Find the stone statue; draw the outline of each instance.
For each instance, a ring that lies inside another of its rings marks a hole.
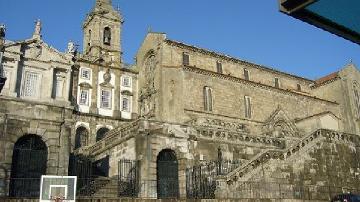
[[[0,39],[4,39],[5,37],[6,28],[5,25],[1,24],[0,27]]]
[[[69,53],[74,54],[77,50],[77,49],[74,42],[70,41],[69,42],[67,48],[67,53]]]
[[[37,39],[41,39],[41,35],[42,25],[40,19],[39,19],[35,21],[35,28],[33,36],[33,38]]]
[[[105,83],[109,83],[111,80],[111,76],[110,69],[107,69],[106,73],[104,73],[103,78]]]

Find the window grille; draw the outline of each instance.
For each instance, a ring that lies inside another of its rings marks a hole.
[[[251,118],[252,116],[251,102],[251,98],[247,96],[245,96],[245,117],[247,118]]]
[[[101,90],[101,108],[111,108],[111,91],[109,90],[103,90],[105,89]]]
[[[86,69],[84,68],[82,69],[81,70],[81,78],[85,79],[90,80],[91,74],[91,73],[90,69]]]
[[[25,74],[25,78],[23,90],[23,96],[28,97],[35,97],[38,95],[39,87],[39,79],[40,75],[38,73],[30,72],[26,72]]]
[[[122,100],[122,111],[129,112],[130,112],[130,102],[131,104],[130,99],[129,97],[123,97]]]
[[[212,93],[212,89],[208,87],[204,87],[203,95],[204,97],[204,107],[205,111],[212,111],[213,109],[213,102]]]
[[[131,87],[131,78],[129,77],[123,77],[122,80],[122,85],[125,87]]]
[[[89,91],[87,90],[81,90],[80,97],[80,99],[79,104],[82,105],[88,105],[88,99]]]

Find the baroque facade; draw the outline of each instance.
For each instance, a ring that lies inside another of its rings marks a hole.
[[[58,51],[44,42],[41,37],[41,22],[37,21],[32,38],[22,41],[6,41],[2,66],[7,80],[0,97],[0,188],[0,195],[18,197],[38,194],[36,188],[26,193],[16,191],[24,186],[20,179],[39,178],[42,174],[57,175],[77,175],[81,177],[91,177],[95,174],[110,180],[93,192],[99,192],[115,178],[122,182],[122,177],[137,179],[132,197],[161,198],[166,197],[189,198],[251,198],[248,191],[249,182],[258,184],[258,188],[252,188],[252,193],[263,192],[261,184],[274,183],[286,186],[279,196],[267,195],[266,198],[275,198],[291,192],[293,198],[304,198],[304,187],[312,187],[307,199],[320,197],[324,187],[333,188],[334,193],[358,188],[360,184],[359,134],[360,100],[360,73],[354,64],[350,64],[337,72],[317,80],[308,79],[169,39],[164,33],[148,33],[137,53],[135,65],[125,65],[122,60],[121,35],[123,19],[120,13],[114,10],[110,0],[98,0],[83,24],[83,52],[78,53],[74,44],[70,42],[65,53]],[[77,170],[77,156],[90,156],[95,168],[86,175]],[[194,170],[212,162],[215,167],[207,166],[208,170],[200,176]],[[125,160],[129,162],[136,162],[136,167],[121,169]]]

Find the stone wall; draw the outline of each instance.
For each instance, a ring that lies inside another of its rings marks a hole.
[[[25,102],[14,99],[3,99],[0,100],[0,110],[4,119],[2,123],[0,142],[1,147],[0,158],[0,166],[4,168],[8,172],[7,176],[10,176],[13,149],[14,145],[19,138],[26,135],[31,134],[40,136],[47,146],[48,148],[47,174],[66,175],[68,168],[68,158],[69,154],[71,129],[73,123],[71,118],[72,114],[72,108],[53,106],[35,102]]]
[[[183,52],[189,54],[190,58],[189,66],[193,66],[199,68],[209,71],[216,72],[217,68],[216,63],[218,62],[222,63],[223,75],[230,75],[235,77],[244,79],[244,69],[248,69],[250,80],[262,83],[266,85],[273,86],[275,85],[274,79],[279,78],[281,88],[286,89],[292,89],[297,90],[297,84],[301,84],[302,91],[309,92],[310,90],[309,86],[313,81],[306,79],[281,72],[262,66],[227,56],[203,49],[170,40],[165,40],[163,47],[163,56],[162,65],[166,67],[179,67],[183,66],[182,61],[182,56]]]

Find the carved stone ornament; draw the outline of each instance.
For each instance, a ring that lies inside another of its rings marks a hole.
[[[108,70],[104,73],[103,78],[105,83],[109,83],[111,80],[111,76],[110,69],[106,69]]]
[[[290,120],[286,113],[282,110],[280,106],[278,106],[278,107],[273,113],[265,122],[263,129],[266,135],[271,136],[278,138],[291,137],[300,137],[299,132],[294,122]]]

